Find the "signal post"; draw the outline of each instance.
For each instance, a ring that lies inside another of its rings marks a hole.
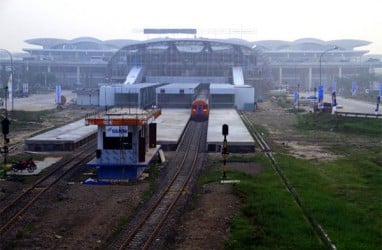
[[[223,124],[222,129],[222,133],[224,137],[222,150],[223,162],[223,174],[222,178],[224,181],[227,177],[226,176],[226,161],[228,157],[228,143],[226,137],[228,134],[228,126],[227,124]]]

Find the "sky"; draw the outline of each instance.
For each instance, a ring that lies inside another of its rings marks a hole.
[[[245,39],[249,41],[268,40],[281,40],[292,41],[303,38],[316,38],[326,41],[340,39],[360,39],[373,43],[356,49],[369,50],[371,54],[382,54],[382,0],[321,0],[317,1],[301,0],[237,0],[233,1],[209,0],[101,0],[0,0],[0,48],[15,52],[21,52],[23,48],[34,48],[23,41],[34,38],[56,38],[71,39],[81,37],[93,37],[101,40],[120,39],[136,39],[140,40],[150,38],[142,34],[143,28],[197,28],[198,36],[212,38],[223,38],[232,37]]]

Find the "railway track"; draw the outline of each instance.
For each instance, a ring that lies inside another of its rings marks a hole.
[[[23,214],[25,214],[42,195],[53,188],[56,183],[57,183],[78,167],[89,161],[94,155],[96,144],[96,140],[92,140],[91,142],[77,150],[74,154],[64,158],[50,167],[44,175],[27,188],[20,194],[2,208],[0,208],[0,237],[8,231],[15,224],[19,221]]]
[[[118,238],[108,247],[111,249],[147,249],[154,248],[155,241],[171,215],[175,210],[183,194],[191,187],[193,178],[202,165],[203,160],[203,156],[202,152],[205,148],[207,129],[207,122],[198,122],[190,121],[187,127],[174,157],[168,167],[173,170],[168,178],[166,184],[162,190],[150,200],[148,205],[143,213],[139,213],[138,217],[120,233]]]
[[[267,157],[270,160],[272,167],[279,176],[287,190],[291,193],[294,199],[303,212],[304,216],[308,220],[310,224],[313,229],[317,234],[328,249],[335,250],[336,246],[332,242],[328,234],[324,230],[321,225],[317,222],[315,220],[306,207],[303,203],[297,192],[294,188],[291,183],[278,165],[275,159],[271,148],[260,133],[258,132],[253,124],[242,110],[239,114],[249,131],[257,143],[260,147],[262,151]]]

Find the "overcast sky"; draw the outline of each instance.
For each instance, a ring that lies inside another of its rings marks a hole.
[[[31,46],[23,42],[28,39],[45,37],[70,39],[87,36],[94,37],[101,40],[116,39],[143,39],[148,38],[138,32],[144,28],[195,28],[205,33],[200,36],[213,38],[236,37],[251,41],[272,39],[292,41],[302,38],[316,38],[324,40],[347,39],[359,39],[372,42],[371,45],[359,48],[368,50],[372,53],[382,54],[382,0],[321,0],[317,1],[301,0],[236,0],[232,1],[210,0],[101,0],[0,0],[0,48],[16,52]]]

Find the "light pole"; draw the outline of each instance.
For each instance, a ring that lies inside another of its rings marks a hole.
[[[6,168],[7,164],[8,148],[9,139],[7,136],[9,133],[9,127],[10,123],[8,119],[7,102],[7,94],[8,94],[6,90],[8,89],[6,85],[4,88],[5,104],[5,116],[2,120],[1,122],[2,128],[2,132],[4,137],[3,140],[3,150],[1,150],[1,153],[3,153],[3,161],[4,167],[3,165],[4,176],[6,176]],[[12,55],[9,51],[4,49],[0,49],[0,51],[6,52],[10,57],[11,69],[11,75],[13,81],[13,60]],[[12,103],[12,111],[13,109],[13,101]]]
[[[320,54],[319,61],[319,72],[320,82],[319,80],[320,87],[322,84],[321,78],[322,74],[322,56],[328,52],[332,50],[335,50],[339,48],[336,46],[333,47],[328,49],[327,49]]]
[[[4,49],[1,49],[0,47],[0,51],[6,52],[9,56],[10,58],[11,70],[12,82],[14,77],[13,59],[12,55],[8,50]],[[13,110],[13,97],[12,99],[12,112]],[[13,87],[12,85],[11,91],[13,92]],[[7,107],[7,103],[5,103],[5,108]],[[4,91],[6,88],[7,87],[4,87]],[[6,112],[7,114],[7,109]],[[6,92],[5,94],[7,94]]]

